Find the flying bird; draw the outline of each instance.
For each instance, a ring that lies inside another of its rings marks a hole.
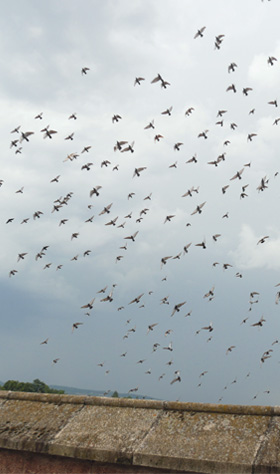
[[[119,120],[123,119],[122,118],[119,114],[114,114],[112,118],[112,123],[119,122]]]
[[[206,203],[206,201],[196,207],[196,209],[190,214],[193,215],[197,213],[201,214],[202,213],[202,209],[203,207]]]
[[[195,35],[194,34],[194,39],[198,38],[199,37],[203,37],[203,33],[206,28],[206,26],[201,27],[203,28],[198,29]]]
[[[145,80],[145,78],[141,77],[136,77],[134,83],[134,87],[136,84],[141,85],[141,82]]]
[[[143,297],[144,293],[141,294],[128,303],[128,304],[137,303],[137,304],[139,303],[141,298]]]
[[[114,203],[110,203],[110,204],[103,208],[103,209],[99,214],[99,216],[107,213],[108,215],[110,212],[110,210],[113,204]]]
[[[244,170],[244,168],[243,168],[239,171],[237,171],[235,175],[231,178],[229,179],[231,180],[238,179],[236,178],[241,179],[241,176]]]
[[[162,112],[160,113],[163,115],[167,115],[171,116],[171,113],[173,108],[172,106],[168,108]]]
[[[264,243],[266,240],[267,238],[268,240],[269,236],[265,236],[261,238],[257,243],[257,245],[261,243]]]
[[[171,317],[173,317],[176,312],[179,312],[181,307],[185,304],[186,304],[186,301],[184,301],[184,302],[176,304],[173,309],[172,314],[171,312]]]
[[[140,168],[135,168],[133,175],[134,178],[136,176],[140,177],[140,173],[148,168],[144,167],[138,167]]]
[[[277,61],[277,58],[273,56],[269,56],[267,60],[267,63],[272,66],[275,64],[273,63]]]
[[[90,69],[91,68],[85,67],[83,67],[81,71],[82,76],[83,75],[86,75]]]
[[[137,235],[139,231],[136,231],[135,233],[129,236],[123,238],[125,239],[129,239],[133,241],[134,242],[135,242],[135,238]]]

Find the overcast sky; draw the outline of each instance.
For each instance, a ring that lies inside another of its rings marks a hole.
[[[1,47],[0,134],[2,144],[0,197],[1,363],[0,380],[14,379],[28,382],[38,377],[47,383],[99,390],[126,392],[135,388],[139,394],[160,399],[237,404],[279,404],[280,312],[277,296],[280,280],[280,229],[278,224],[280,115],[278,106],[280,79],[279,1],[275,0],[161,0],[114,0],[26,2],[12,0],[3,4],[0,22]],[[44,138],[46,128],[55,132]],[[126,142],[114,152],[117,142]],[[89,192],[99,186],[98,195]],[[174,306],[183,303],[172,316]],[[91,308],[83,308],[95,298]],[[110,204],[109,212],[100,213]],[[133,151],[122,151],[133,145]],[[122,118],[112,121],[114,114]]]

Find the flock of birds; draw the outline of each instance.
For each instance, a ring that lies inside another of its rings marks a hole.
[[[164,253],[158,262],[159,279],[163,288],[159,296],[152,288],[147,292],[136,291],[133,297],[115,306],[116,313],[129,312],[133,306],[149,313],[149,299],[157,300],[160,310],[154,315],[155,321],[150,321],[145,328],[146,337],[152,337],[160,331],[166,343],[153,339],[148,353],[134,364],[144,365],[144,375],[153,375],[153,353],[160,352],[171,355],[171,359],[163,364],[170,368],[168,375],[164,372],[155,375],[158,382],[167,376],[169,385],[176,386],[182,381],[183,367],[173,367],[173,352],[177,350],[171,336],[175,330],[172,322],[179,313],[185,318],[193,318],[193,310],[187,307],[189,299],[174,300],[164,285],[168,285],[168,268],[172,260],[177,261],[183,259],[196,247],[206,250],[210,245],[218,245],[223,237],[222,233],[216,232],[200,241],[187,240],[175,254]],[[141,225],[152,212],[154,193],[150,190],[144,191],[136,204],[141,204],[136,216],[136,207],[123,216],[113,214],[118,207],[117,203],[102,200],[105,185],[101,182],[96,182],[87,192],[87,212],[93,213],[82,222],[88,225],[92,224],[120,229],[119,241],[115,235],[111,239],[118,242],[114,259],[111,264],[120,266],[128,254],[141,240]],[[13,215],[7,216],[5,224],[11,226],[18,224],[25,226],[32,222],[52,218],[58,230],[69,227],[72,201],[75,195],[72,190],[65,194],[61,195],[43,209],[34,209],[32,214],[23,216],[19,223]],[[95,309],[100,303],[114,306],[117,300],[118,281],[94,290],[86,302],[80,301],[81,317],[72,323],[71,332],[81,331],[81,326],[88,324],[86,317],[95,316]],[[26,130],[20,125],[11,130],[10,150],[17,156],[28,156],[28,147],[32,145],[33,135],[39,133],[46,142],[56,140],[59,131],[49,125],[39,126],[38,131]],[[12,279],[19,277],[23,260],[34,259],[39,266],[43,260],[42,269],[47,271],[52,268],[57,272],[63,272],[65,261],[48,261],[48,255],[50,244],[46,243],[36,249],[33,255],[24,249],[20,250],[15,258],[17,265],[12,265],[7,276]],[[115,163],[115,157],[121,154],[130,154],[134,158],[137,154],[136,140],[129,141],[121,137],[112,143],[112,157],[102,160],[99,166],[106,173],[112,172],[117,175],[122,165]],[[85,173],[91,172],[98,165],[94,156],[94,143],[86,143],[79,152],[73,150],[61,159],[63,166],[79,163],[80,170]],[[249,184],[243,180],[248,177],[253,164],[251,160],[243,164],[218,191],[222,199],[234,182],[241,185],[238,195],[241,201],[249,197],[248,190]],[[231,119],[229,110],[219,108],[214,122],[209,124],[209,128],[197,132],[197,139],[206,141],[216,128],[229,130],[232,135],[239,125]],[[197,224],[192,220],[205,213],[210,203],[202,199],[193,205],[188,216],[189,220],[184,223],[185,231]],[[205,165],[216,168],[222,166],[227,160],[226,156],[231,144],[231,136],[225,136],[221,145],[222,149],[218,156],[206,162]],[[126,331],[123,335],[123,352],[119,354],[120,360],[129,356],[126,346],[126,340],[132,337],[137,328],[137,318],[125,318]],[[144,133],[150,133],[155,146],[160,146],[166,141],[166,135],[157,131],[155,119],[149,120],[143,126]],[[191,157],[176,160],[168,165],[169,173],[183,165],[188,165],[188,179],[191,174],[190,166],[200,162],[196,152]],[[224,89],[229,94],[239,93],[238,86],[231,79],[238,67],[238,63],[230,62],[225,66],[231,81]],[[206,343],[211,342],[215,333],[215,323],[208,321],[197,328],[193,335],[207,334]],[[190,201],[199,197],[202,187],[192,185],[182,194],[178,194],[178,198]],[[158,86],[164,91],[172,87],[171,83],[159,73],[148,82],[154,87]],[[149,166],[134,166],[130,177],[132,184],[149,172]],[[271,178],[264,174],[260,179],[253,192],[262,193],[268,189]],[[177,216],[175,211],[161,217],[161,223],[167,233]],[[81,252],[73,255],[69,261],[74,261],[90,258],[95,249],[85,247]],[[276,338],[261,355],[260,362],[261,366],[273,355],[274,347],[278,342]],[[250,313],[259,301],[260,293],[253,288],[248,295]],[[216,285],[211,283],[206,291],[201,295],[203,300],[210,302],[215,298]],[[68,242],[77,241],[81,236],[84,228],[82,224],[78,229],[69,231]],[[226,34],[218,34],[214,39],[214,50],[220,50],[226,40]],[[124,118],[121,112],[112,114],[111,121],[115,131]],[[261,328],[266,322],[264,315],[260,315],[250,322],[251,327]],[[189,104],[184,111],[184,119],[189,121],[196,112],[196,107]],[[173,153],[183,155],[184,139],[173,143]],[[232,263],[216,261],[212,263],[213,269],[220,265],[224,272],[233,268]],[[143,86],[148,80],[140,75],[130,84],[137,89]],[[170,316],[170,327],[162,327],[160,309]],[[208,29],[204,26],[197,30],[193,37],[197,41],[202,40]],[[258,138],[258,132],[249,130],[247,134],[247,147]],[[58,174],[49,180],[51,186],[59,186],[64,175]],[[266,67],[276,68],[278,60],[275,56],[268,56]],[[255,243],[258,246],[266,245],[270,235],[261,235]],[[224,355],[228,356],[238,348],[235,343],[224,348]],[[137,199],[137,192],[131,190],[126,196],[128,204]],[[280,283],[275,283],[275,305],[280,302]],[[167,118],[173,115],[173,107],[169,106],[159,113]],[[75,131],[65,135],[62,139],[69,143],[75,142]],[[82,80],[87,80],[86,76],[91,74],[90,67],[82,67],[81,72]],[[267,101],[267,105],[277,112],[278,103],[276,98]],[[109,374],[110,370],[109,364],[99,361],[95,364]],[[141,391],[141,383],[126,388],[128,393]],[[241,93],[246,97],[253,93],[253,87],[242,87]],[[36,123],[43,123],[45,113],[41,112],[33,118]],[[26,187],[22,186],[13,191],[24,199]],[[67,119],[73,123],[79,120],[79,113],[71,113]],[[210,369],[198,374],[198,387],[202,386],[202,380]],[[236,268],[234,276],[239,279],[243,279],[243,273]],[[251,313],[237,322],[245,326]],[[50,337],[42,337],[41,346],[49,344]],[[271,127],[278,126],[280,118],[276,115]],[[226,222],[230,215],[228,211],[219,217]],[[247,115],[251,116],[258,113],[255,108],[250,108]],[[225,386],[224,390],[238,382],[236,378]],[[3,177],[0,181],[0,188],[5,189],[6,181]],[[54,355],[51,363],[56,364],[62,359]],[[81,164],[80,160],[87,156],[91,157]],[[132,231],[129,225],[132,221],[135,225]],[[273,178],[277,177],[279,171],[275,171]],[[67,218],[62,214],[67,208]],[[222,394],[218,401],[224,399]],[[263,393],[271,393],[268,389]],[[104,394],[109,395],[109,389]],[[92,179],[96,179],[93,172]],[[127,233],[126,226],[130,228]]]

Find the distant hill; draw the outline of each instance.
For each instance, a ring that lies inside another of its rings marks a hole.
[[[73,387],[64,386],[56,385],[49,385],[49,387],[50,387],[57,390],[64,390],[65,394],[74,395],[78,395],[99,396],[106,396],[110,397],[113,395],[114,391],[104,392],[105,391],[96,390],[84,389]],[[140,395],[142,394],[132,393],[131,394],[125,393],[119,393],[118,391],[118,395],[121,399],[126,397],[143,399],[143,398],[147,399],[151,399],[151,397]]]

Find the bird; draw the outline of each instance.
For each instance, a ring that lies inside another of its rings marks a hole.
[[[234,62],[232,62],[228,67],[228,73],[234,72],[237,67],[238,67],[236,63]]]
[[[236,178],[241,179],[241,176],[244,170],[244,168],[240,169],[242,170],[237,171],[235,175],[231,178],[229,179],[231,180],[238,179]]]
[[[227,87],[226,91],[231,91],[232,90],[235,94],[237,92],[236,89],[235,85],[233,84],[231,84],[231,85]]]
[[[56,130],[50,129],[49,128],[49,124],[48,126],[42,129],[41,132],[45,132],[43,137],[44,139],[48,138],[52,139],[52,135],[56,134],[57,132]]]
[[[119,114],[114,114],[112,118],[112,123],[119,122],[119,120],[123,119],[122,118]]]
[[[11,131],[10,133],[19,133],[19,131],[21,127],[21,126],[22,125],[18,126]]]
[[[74,135],[74,132],[72,132],[72,133],[68,135],[68,136],[63,139],[65,140],[69,140],[73,141],[74,137],[73,139]]]
[[[198,29],[195,35],[194,34],[194,39],[198,38],[199,37],[203,37],[203,33],[206,28],[206,26],[201,27],[203,28]]]
[[[157,82],[160,82],[161,83],[161,87],[166,89],[166,86],[169,85],[170,85],[170,83],[164,80],[160,74],[159,74],[150,82],[153,84]]]
[[[63,225],[69,220],[67,219],[63,219],[59,222],[59,226]]]
[[[9,272],[9,277],[14,276],[17,272],[18,274],[18,271],[14,269]]]
[[[214,292],[215,286],[213,286],[203,297],[203,298],[207,298],[212,297],[214,296]]]
[[[50,183],[55,182],[59,183],[57,182],[59,182],[60,175],[58,175],[50,181]]]
[[[128,303],[128,304],[139,303],[141,298],[143,297],[144,293],[141,293],[141,294]]]
[[[86,162],[83,166],[82,164],[81,170],[87,169],[85,170],[90,171],[91,166],[93,166],[93,163],[91,162],[87,163]]]
[[[127,148],[121,149],[121,152],[125,152],[130,151],[132,153],[134,153],[134,148],[133,150],[134,144],[134,140],[133,142],[126,147]]]
[[[102,186],[98,185],[91,189],[89,195],[91,198],[94,195],[99,196],[100,193],[99,192],[100,189],[102,189]]]
[[[259,185],[256,189],[259,191],[265,191],[263,190],[267,189],[268,186],[267,185],[269,181],[266,176],[265,177],[261,179],[261,181]]]
[[[215,242],[217,241],[218,237],[222,236],[220,235],[222,234],[214,234],[212,237]]]
[[[203,248],[204,249],[206,249],[206,243],[205,238],[201,243],[195,244],[195,246],[199,246]]]
[[[39,344],[42,345],[49,343],[48,342],[49,338],[46,339]]]
[[[21,143],[25,140],[25,141],[29,142],[29,138],[27,138],[34,134],[34,132],[32,131],[28,131],[26,132],[21,132],[20,144]]]
[[[84,75],[86,75],[90,69],[91,68],[85,67],[84,66],[81,70],[81,74]]]
[[[134,178],[136,176],[140,177],[140,173],[148,168],[144,167],[138,167],[140,168],[135,168],[133,175]]]
[[[182,142],[178,142],[174,144],[174,150],[180,151],[180,147],[184,144]]]
[[[193,163],[191,162],[197,163],[198,161],[195,153],[193,156],[193,157],[186,161],[186,163]]]
[[[185,304],[186,304],[186,301],[184,301],[184,302],[176,304],[173,309],[172,314],[171,312],[171,317],[173,317],[176,312],[179,312],[181,307]]]
[[[277,58],[273,56],[269,56],[267,60],[267,63],[272,66],[273,66],[275,61],[277,61]]]
[[[93,310],[93,306],[95,299],[94,297],[90,302],[82,306],[81,305],[81,309],[85,309],[83,308],[87,309],[87,308],[91,310],[92,308]]]
[[[141,77],[136,77],[134,83],[134,87],[136,84],[141,85],[141,82],[145,80],[145,78]]]
[[[231,266],[233,265],[226,263],[223,264],[223,269],[225,270],[229,268],[229,267],[233,267]]]
[[[112,302],[113,300],[113,288],[108,295],[100,300],[100,302]]]
[[[250,326],[254,327],[258,327],[256,326],[262,327],[264,322],[266,321],[263,316],[262,316],[259,321],[258,321]]]
[[[208,137],[207,134],[209,131],[210,130],[205,130],[203,131],[198,134],[198,138],[203,137],[205,139],[209,138]]]
[[[201,214],[202,213],[202,209],[203,207],[206,203],[206,201],[196,207],[195,210],[190,214],[193,215],[197,213]]]
[[[162,112],[160,113],[163,115],[167,115],[171,116],[171,111],[172,113],[173,106],[172,106],[168,108]]]
[[[16,193],[21,193],[22,195],[24,188],[25,187],[21,187],[20,189],[15,192]]]
[[[157,323],[152,323],[154,324],[150,324],[148,327],[147,334],[149,334],[149,332],[153,331],[154,327],[155,327],[159,324]],[[155,344],[154,345],[155,347]]]
[[[176,216],[174,215],[167,215],[164,221],[164,223],[172,221],[170,220]]]
[[[17,143],[20,141],[17,139],[16,140],[12,140],[10,144],[10,148],[17,147]]]
[[[134,242],[135,242],[135,238],[137,235],[139,231],[136,231],[135,233],[129,236],[123,238],[125,239],[129,239],[133,241]]]
[[[161,268],[166,264],[168,259],[172,258],[172,256],[165,256],[167,257],[163,257],[161,260]]]
[[[108,167],[109,163],[110,164],[112,163],[108,160],[103,160],[101,163],[101,168],[105,166],[106,167]]]
[[[17,261],[20,262],[18,261],[25,259],[23,258],[27,255],[26,251],[25,253],[20,253],[19,252]]]
[[[78,238],[79,234],[78,232],[74,232],[76,233],[72,233],[71,238],[72,241],[74,238]]]
[[[173,351],[173,348],[172,341],[171,341],[168,346],[164,347],[163,346],[163,350],[166,350]]]
[[[267,238],[268,240],[269,236],[265,236],[260,239],[259,240],[257,243],[257,245],[261,243],[264,243],[266,240]]]
[[[160,134],[156,134],[154,138],[155,143],[156,142],[159,142],[161,138],[165,138]]]
[[[145,131],[147,129],[153,128],[152,129],[156,128],[154,126],[154,120],[152,120],[148,125],[144,127]]]
[[[278,107],[278,103],[276,99],[275,100],[269,101],[268,104],[271,105],[275,105],[273,106]]]
[[[81,154],[86,152],[90,152],[88,151],[93,147],[91,146],[85,146],[81,152]]]
[[[226,351],[226,356],[229,352],[233,352],[232,351],[236,346],[233,345],[229,347],[228,348]]]
[[[251,133],[247,135],[247,141],[250,141],[251,142],[254,137],[258,135],[255,133]]]
[[[188,196],[192,197],[193,192],[194,192],[198,193],[199,191],[199,185],[196,189],[193,185],[189,190],[188,188],[188,191],[181,196],[184,197]]]
[[[220,49],[220,47],[225,35],[223,34],[221,34],[215,37],[215,41],[214,43],[215,49]]]
[[[193,108],[195,107],[191,107],[187,109],[185,113],[185,115],[189,116],[189,114],[190,116],[195,109]]]
[[[178,371],[175,372],[176,377],[170,382],[171,385],[176,382],[181,382],[181,379],[180,372]]]
[[[213,323],[211,322],[208,326],[202,327],[201,330],[206,330],[210,332],[211,332],[215,329],[213,327]]]
[[[118,218],[118,215],[117,217],[111,220],[104,225],[108,226],[111,225],[115,226],[116,224],[116,222]]]
[[[100,211],[99,216],[107,213],[108,215],[110,212],[110,210],[113,204],[113,203],[108,204],[110,205],[105,206],[101,212]]]
[[[248,96],[248,93],[253,90],[251,87],[244,87],[242,91],[243,95]]]

